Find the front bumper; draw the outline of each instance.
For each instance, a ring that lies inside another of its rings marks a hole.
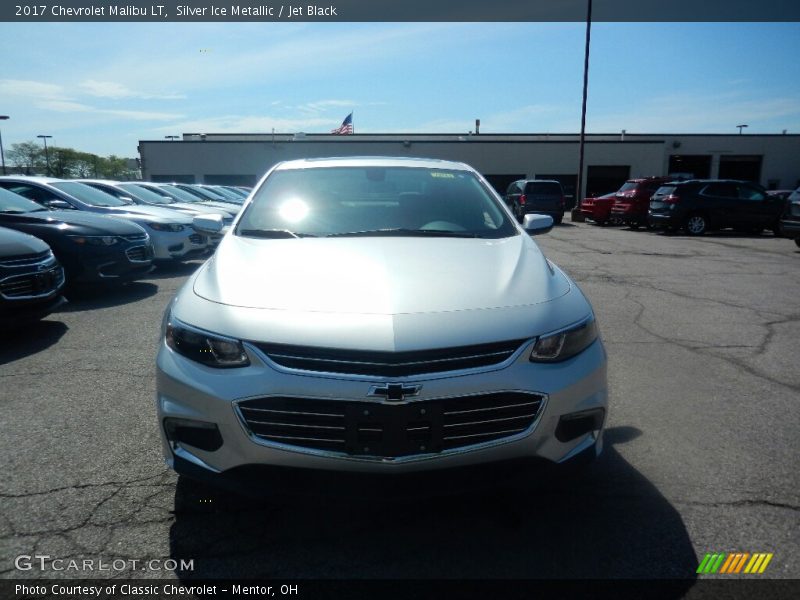
[[[543,401],[535,419],[526,430],[500,439],[437,451],[427,448],[416,453],[387,458],[368,454],[347,454],[267,441],[251,434],[236,403],[257,399],[268,402],[272,398],[302,398],[318,403],[358,404],[368,411],[372,408],[378,412],[398,408],[397,403],[381,402],[368,396],[371,387],[387,381],[376,377],[329,375],[292,370],[276,365],[254,347],[246,345],[251,366],[234,369],[214,369],[193,362],[177,354],[162,343],[157,360],[157,386],[156,401],[165,462],[177,470],[186,472],[186,464],[192,464],[189,475],[221,480],[255,467],[285,467],[311,470],[403,474],[458,468],[520,459],[559,463],[589,452],[599,452],[602,447],[601,433],[607,404],[606,353],[599,338],[582,353],[564,362],[549,364],[531,363],[528,358],[533,341],[525,344],[506,363],[477,372],[421,375],[390,380],[422,386],[417,395],[402,402],[410,410],[434,405],[444,400],[498,392],[528,393],[541,396]],[[168,440],[164,426],[165,418],[192,420],[215,424],[222,439],[222,445],[216,450],[204,450],[186,443]],[[602,415],[598,428],[567,440],[556,432],[563,416],[593,410]]]
[[[153,244],[154,260],[178,260],[203,254],[208,249],[208,238],[204,235],[197,233],[192,228],[186,228],[182,231],[178,232],[174,232],[156,231],[148,228],[148,232]]]
[[[800,238],[800,220],[791,220],[785,219],[780,221],[781,227],[781,233],[784,237],[791,238]]]

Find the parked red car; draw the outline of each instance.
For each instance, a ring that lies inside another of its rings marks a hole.
[[[659,187],[665,183],[673,180],[673,178],[661,177],[649,177],[628,180],[616,193],[610,212],[612,218],[634,229],[647,224],[647,216],[651,197]]]
[[[601,196],[584,198],[581,203],[580,210],[584,217],[593,221],[599,225],[603,225],[609,221],[611,217],[611,208],[615,198],[616,193],[611,193]]]

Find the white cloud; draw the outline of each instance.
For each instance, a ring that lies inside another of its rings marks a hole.
[[[593,114],[590,109],[587,115],[587,129],[594,132],[609,132],[624,129],[630,133],[691,132],[735,132],[735,125],[742,123],[748,123],[751,130],[769,128],[769,123],[782,119],[796,123],[800,113],[800,106],[796,98],[776,97],[765,99],[744,98],[740,93],[731,92],[717,95],[669,95],[652,98],[622,113]],[[788,122],[786,127],[793,128]]]
[[[102,98],[118,99],[129,98],[152,99],[166,100],[183,99],[186,95],[176,94],[156,94],[134,91],[121,83],[110,81],[100,81],[89,79],[81,82],[80,87],[83,92],[89,95]]]
[[[1,79],[0,82],[0,94],[4,96],[20,96],[28,98],[51,98],[65,95],[65,91],[63,87],[59,85],[28,80]]]
[[[175,123],[154,129],[157,132],[176,131],[187,133],[265,133],[269,132],[274,128],[276,132],[327,132],[341,122],[335,118],[326,118],[315,116],[311,116],[304,118],[287,118],[264,116],[234,115],[227,115],[202,119],[195,119]]]

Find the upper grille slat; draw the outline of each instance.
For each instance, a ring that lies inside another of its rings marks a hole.
[[[254,342],[254,345],[267,355],[272,361],[285,368],[319,372],[388,377],[399,377],[493,366],[502,363],[512,356],[526,340],[512,340],[503,342],[429,350],[396,352],[349,350],[282,345]]]

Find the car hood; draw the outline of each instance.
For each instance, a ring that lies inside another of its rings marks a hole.
[[[241,339],[290,344],[383,351],[398,351],[466,345],[528,338],[572,324],[591,314],[591,307],[581,292],[565,274],[548,262],[531,238],[521,235],[499,240],[449,238],[365,238],[258,240],[227,235],[212,258],[203,265],[179,292],[169,311],[179,321],[217,333]]]
[[[192,214],[193,216],[203,214],[217,214],[227,218],[232,217],[231,211],[227,211],[224,209],[213,206],[207,206],[202,204],[182,203],[169,204],[169,209],[174,210],[179,210],[188,214]]]
[[[114,207],[102,207],[102,213],[108,215],[126,219],[164,223],[177,223],[186,225],[190,225],[192,219],[187,215],[180,212],[156,206],[152,206],[134,205],[136,206]]]
[[[568,292],[570,283],[552,271],[536,245],[519,236],[497,240],[441,238],[432,239],[371,237],[328,239],[261,240],[230,235],[226,237],[195,282],[194,289],[197,295],[217,303],[250,308],[348,314],[395,314],[441,312],[526,305],[549,301]]]
[[[0,227],[0,258],[10,258],[27,255],[40,253],[49,250],[49,246],[44,242],[37,238],[27,234]]]
[[[131,235],[141,233],[142,229],[138,226],[122,219],[112,218],[108,216],[73,210],[54,210],[52,211],[41,211],[11,215],[2,215],[11,223],[42,225],[45,224],[57,228],[62,228],[63,224],[72,225],[68,232],[89,235]]]

